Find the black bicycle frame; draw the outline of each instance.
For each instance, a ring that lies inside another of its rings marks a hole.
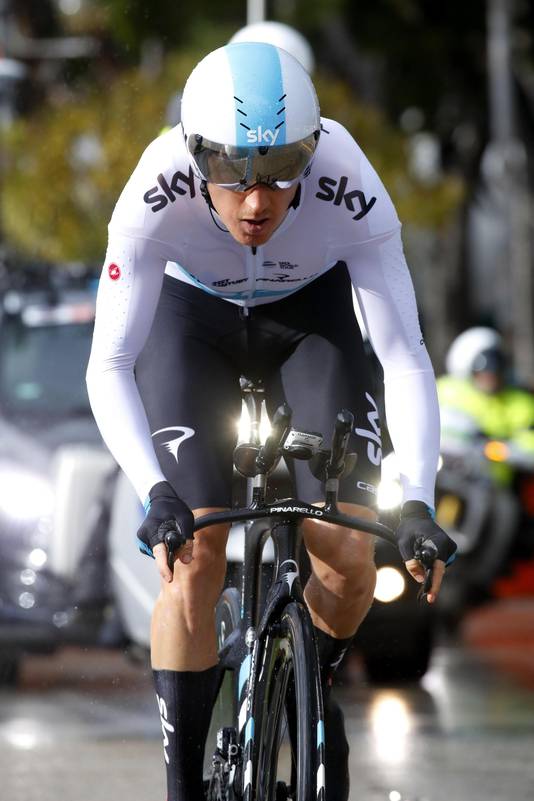
[[[256,631],[256,635],[260,636],[273,613],[278,611],[279,607],[291,599],[303,602],[303,594],[300,581],[299,556],[302,537],[299,522],[295,520],[275,520],[271,519],[264,521],[259,520],[252,523],[246,532],[244,567],[242,586],[242,619],[246,629],[252,628]],[[264,545],[268,535],[272,538],[275,555],[275,565],[265,608],[262,613],[260,595],[262,554]]]
[[[241,599],[241,616],[245,630],[251,628],[255,630],[265,625],[265,612],[261,618],[260,602],[261,570],[263,550],[268,536],[272,537],[275,553],[275,567],[272,585],[278,584],[279,604],[283,598],[285,603],[290,597],[303,602],[302,588],[300,582],[298,563],[302,537],[299,524],[305,517],[355,529],[355,518],[328,508],[320,508],[293,498],[289,498],[259,507],[211,513],[195,520],[195,531],[206,526],[224,523],[248,522],[245,528],[245,543]],[[382,524],[358,518],[357,529],[380,536],[396,546],[396,538],[392,531]],[[276,608],[270,604],[270,610]]]

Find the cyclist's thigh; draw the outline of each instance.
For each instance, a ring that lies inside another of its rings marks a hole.
[[[328,331],[309,333],[294,349],[268,387],[270,408],[274,408],[285,399],[294,411],[293,427],[311,431],[317,431],[325,435],[324,447],[329,447],[336,415],[343,408],[350,410],[355,416],[354,430],[350,438],[348,451],[357,452],[357,463],[353,472],[340,481],[339,500],[371,507],[376,506],[376,491],[380,476],[381,450],[380,424],[376,401],[378,381],[371,362],[365,351],[353,311],[352,318],[347,314],[343,336],[339,335],[340,320],[336,320],[336,335],[329,338]],[[324,485],[312,476],[307,463],[295,461],[294,466],[297,495],[303,500],[314,502],[324,498]]]
[[[205,305],[201,289],[193,293],[194,304],[184,299],[190,288],[176,287],[176,279],[166,278],[157,312],[149,338],[136,364],[136,380],[147,415],[154,448],[165,476],[192,509],[231,506],[232,474],[232,455],[236,439],[236,427],[241,407],[239,376],[230,363],[216,348],[218,332],[224,328],[227,309],[208,296]],[[213,311],[221,308],[221,326],[217,326]]]

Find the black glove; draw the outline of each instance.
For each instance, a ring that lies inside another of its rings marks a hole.
[[[404,562],[417,558],[416,553],[427,541],[431,542],[437,551],[437,557],[448,565],[455,559],[457,545],[433,519],[431,511],[423,501],[408,501],[402,506],[401,521],[396,532],[399,550]]]
[[[168,482],[162,481],[154,485],[149,493],[148,500],[145,505],[146,518],[136,534],[139,541],[139,549],[144,553],[154,558],[152,549],[158,544],[164,542],[166,533],[171,530],[177,530],[187,539],[193,539],[194,518],[191,510],[176,494]]]

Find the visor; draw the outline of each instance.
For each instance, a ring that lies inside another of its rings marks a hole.
[[[242,191],[256,184],[261,183],[280,188],[287,188],[299,180],[313,157],[319,138],[319,131],[294,143],[276,146],[241,147],[218,144],[205,139],[197,133],[187,136],[187,148],[202,178],[208,182],[236,191]]]

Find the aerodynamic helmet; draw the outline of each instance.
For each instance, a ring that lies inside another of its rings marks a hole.
[[[308,74],[298,60],[285,51],[267,43],[241,42],[227,45],[208,54],[194,69],[184,86],[181,114],[186,146],[195,171],[203,180],[234,190],[242,190],[259,183],[287,188],[301,178],[312,160],[320,135],[320,111],[315,89]]]

